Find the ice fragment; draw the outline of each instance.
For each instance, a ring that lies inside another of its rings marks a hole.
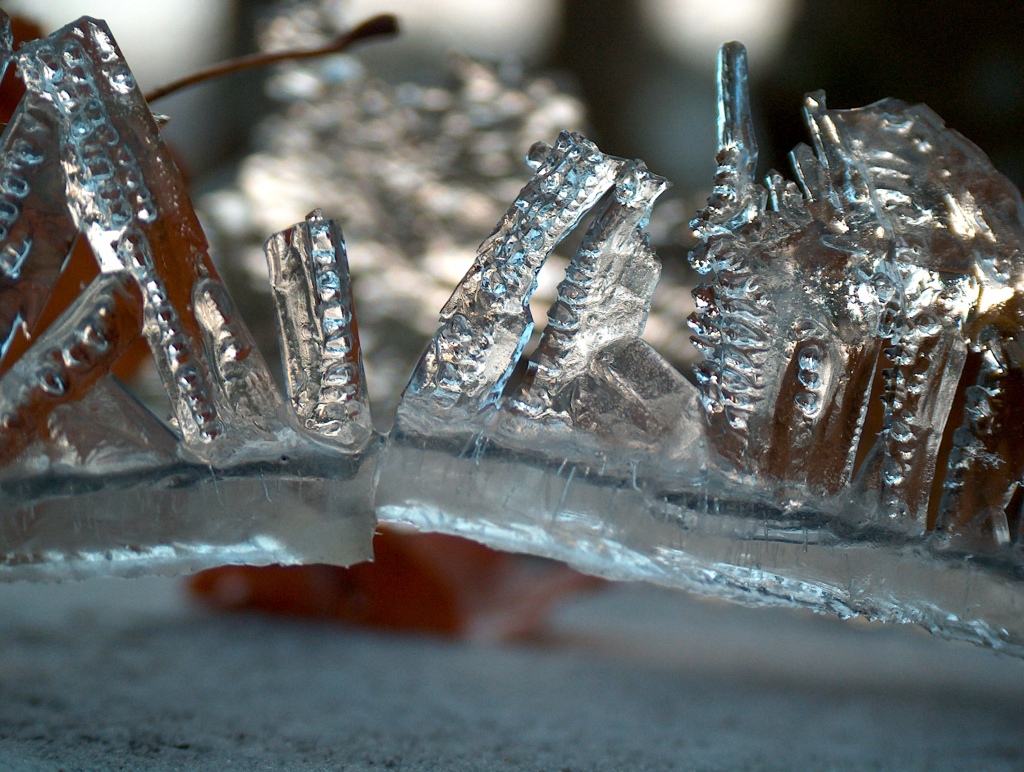
[[[332,414],[334,432],[347,438],[343,446],[314,442],[280,396],[244,322],[239,317],[207,254],[206,240],[148,106],[104,23],[87,18],[22,47],[16,62],[28,91],[0,139],[0,348],[6,356],[0,367],[0,576],[51,578],[107,573],[176,572],[227,562],[350,562],[369,556],[373,519],[369,504],[372,467],[363,465],[377,447],[365,413]],[[359,354],[338,348],[353,331],[343,309],[352,307],[344,286],[328,287],[332,267],[324,265],[315,310],[327,331],[324,384],[334,390],[348,361],[348,386],[362,396]],[[147,341],[173,412],[173,426],[165,425],[130,396],[110,374],[111,367],[140,334]],[[45,326],[41,313],[58,283],[73,241],[81,232],[98,265],[98,274],[53,322]],[[350,417],[357,431],[342,426]]]
[[[318,437],[331,438],[346,446],[363,446],[373,432],[357,333],[353,324],[354,314],[345,244],[337,222],[326,220],[318,209],[310,214],[305,222],[273,237],[265,246],[279,319],[289,392],[295,411],[305,428]]]
[[[517,333],[528,324],[520,290],[509,307],[485,277],[544,260],[544,254],[500,249],[504,220],[442,313],[442,324],[403,397],[382,461],[376,497],[378,516],[564,560],[604,576],[640,578],[758,604],[787,604],[922,624],[945,635],[966,638],[1020,654],[1023,631],[1017,612],[1020,527],[1020,425],[1013,399],[1019,380],[1021,198],[980,152],[925,108],[888,100],[857,110],[829,110],[821,93],[808,96],[805,110],[813,144],[793,150],[794,182],[772,171],[762,185],[754,179],[757,151],[749,109],[745,52],[737,43],[722,49],[719,70],[719,168],[710,202],[692,224],[700,240],[690,260],[707,279],[694,293],[696,345],[705,357],[695,370],[696,389],[640,339],[658,266],[641,233],[645,217],[662,184],[636,163],[613,161],[614,194],[592,205],[598,214],[566,273],[543,336],[520,382],[504,385],[522,353]],[[548,204],[547,175],[563,161],[559,150],[537,145],[528,162],[537,173],[507,217]],[[566,195],[555,200],[577,201],[575,181],[565,174]]]
[[[284,400],[206,253],[206,242],[148,109],[104,24],[86,18],[17,53],[28,93],[0,140],[0,577],[46,577],[187,570],[221,562],[346,562],[367,555],[375,502],[377,516],[559,559],[604,576],[652,580],[748,603],[791,605],[921,624],[939,632],[1024,654],[1020,601],[1022,367],[1024,202],[981,152],[926,109],[889,99],[857,110],[830,110],[819,93],[804,103],[811,142],[792,151],[793,181],[774,171],[758,183],[745,54],[738,43],[723,47],[719,64],[719,167],[712,196],[693,224],[699,241],[690,261],[706,280],[695,292],[694,339],[703,358],[690,382],[641,338],[661,268],[645,232],[653,203],[668,184],[639,162],[613,158],[571,131],[529,152],[533,176],[496,226],[440,314],[440,325],[415,368],[382,453],[370,420],[345,247],[339,226],[318,211],[266,243],[290,399]],[[109,372],[137,336],[147,339],[175,419],[166,425],[131,397]],[[543,263],[589,212],[595,215],[566,270],[537,349],[524,356],[533,323],[529,307]],[[43,313],[79,231],[95,255],[99,273],[53,322]],[[407,196],[422,186],[398,165],[390,174]],[[450,107],[445,94],[418,95],[421,106]],[[366,102],[366,115],[391,109],[384,97]],[[0,27],[0,57],[11,47]]]

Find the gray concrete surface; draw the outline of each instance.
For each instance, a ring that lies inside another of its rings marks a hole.
[[[373,634],[330,625],[202,613],[185,604],[172,580],[102,580],[58,586],[0,585],[0,770],[379,770],[944,769],[1024,769],[1024,733],[1020,732],[1024,663],[964,644],[939,641],[917,630],[834,620],[805,614],[738,608],[639,585],[618,587],[562,609],[544,639],[528,645],[490,645]]]

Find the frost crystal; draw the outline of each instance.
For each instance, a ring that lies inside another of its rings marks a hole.
[[[828,110],[820,93],[804,105],[813,144],[793,150],[794,182],[773,171],[759,184],[744,50],[731,43],[720,52],[719,170],[712,196],[693,224],[699,241],[690,261],[707,279],[695,292],[695,342],[704,357],[690,382],[641,338],[661,269],[646,232],[652,207],[668,183],[638,162],[608,156],[579,134],[562,132],[553,147],[539,142],[528,156],[534,175],[498,222],[441,312],[439,326],[415,367],[384,442],[370,421],[346,248],[339,226],[318,210],[265,243],[288,393],[283,398],[207,255],[205,240],[148,108],[104,25],[86,18],[17,54],[28,93],[0,140],[0,342],[0,578],[187,570],[220,562],[348,562],[368,555],[374,516],[556,558],[607,577],[645,579],[748,603],[787,605],[922,624],[936,631],[1024,655],[1021,592],[1022,367],[1024,202],[981,152],[925,108],[888,100],[857,110]],[[167,425],[135,401],[111,374],[111,367],[141,335],[155,361],[173,415]],[[553,249],[592,216],[563,276],[536,351],[524,355],[534,325],[529,303]],[[47,309],[73,279],[68,255],[79,232],[95,256],[96,268],[78,297],[51,322]],[[389,173],[426,212],[444,188],[396,166]],[[315,143],[302,141],[301,154],[315,167]],[[395,106],[378,98],[358,114]]]
[[[481,539],[494,546],[551,556],[606,576],[648,579],[750,603],[786,604],[923,624],[934,630],[1020,653],[1024,630],[1017,615],[1020,517],[1014,496],[1022,469],[1012,389],[1021,377],[1016,355],[1023,213],[1020,196],[977,149],[925,108],[888,100],[860,110],[827,110],[819,93],[804,105],[815,149],[801,144],[792,154],[795,183],[772,171],[763,186],[755,180],[757,153],[749,107],[745,51],[734,43],[721,50],[718,171],[713,196],[693,224],[699,240],[690,261],[708,280],[695,291],[694,340],[703,355],[693,386],[639,339],[658,268],[641,232],[647,211],[664,184],[639,167],[600,155],[588,142],[566,135],[537,162],[537,173],[487,242],[441,315],[441,325],[405,392],[382,462],[376,497],[378,516]],[[520,383],[511,382],[531,320],[525,304],[535,272],[565,228],[578,222],[580,205],[600,210],[569,268],[540,344]],[[529,238],[543,212],[545,237]]]
[[[226,562],[349,562],[368,556],[372,524],[367,470],[360,470],[371,444],[366,418],[352,418],[362,430],[345,434],[343,444],[325,442],[356,409],[336,416],[331,405],[344,372],[359,403],[361,370],[345,310],[351,305],[334,267],[335,253],[317,235],[312,253],[310,301],[321,332],[302,353],[324,369],[313,414],[318,422],[310,428],[289,411],[206,253],[206,240],[150,111],[105,24],[87,18],[19,49],[17,63],[28,92],[0,140],[3,292],[0,303],[5,358],[0,385],[0,506],[3,512],[0,574],[59,576],[189,569]],[[170,428],[134,400],[109,371],[140,334],[148,344],[173,414]],[[46,302],[64,278],[60,272],[79,231],[94,255],[99,274],[49,327],[41,322]],[[26,351],[11,363],[19,339]]]
[[[433,334],[437,313],[481,239],[525,182],[522,156],[537,138],[554,136],[561,128],[578,129],[583,119],[580,103],[556,90],[550,81],[496,68],[461,57],[452,57],[444,86],[392,85],[373,79],[350,58],[290,66],[274,79],[271,94],[282,107],[259,127],[260,149],[245,159],[234,184],[199,201],[216,247],[225,257],[220,266],[229,284],[244,283],[243,312],[253,320],[265,315],[270,302],[257,303],[266,289],[266,275],[260,248],[269,233],[317,208],[344,218],[353,278],[360,299],[360,326],[366,358],[373,363],[368,374],[374,411],[389,419],[421,346]],[[327,22],[307,14],[281,16],[273,23],[271,44],[317,44],[336,34],[337,30],[294,30],[302,22],[317,27]],[[540,288],[546,297],[554,288]]]

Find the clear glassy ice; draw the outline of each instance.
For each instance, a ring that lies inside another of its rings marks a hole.
[[[537,172],[488,241],[442,313],[441,322],[404,395],[382,461],[376,497],[378,516],[480,539],[495,546],[555,557],[604,576],[644,579],[756,604],[804,605],[816,610],[919,623],[949,636],[967,638],[1020,654],[1023,628],[1019,613],[1020,465],[1016,400],[1022,218],[1021,196],[976,148],[924,107],[888,100],[857,110],[827,110],[822,94],[809,95],[804,108],[814,148],[801,144],[792,153],[795,181],[772,171],[763,184],[756,180],[757,147],[750,113],[745,50],[728,43],[719,61],[719,167],[712,196],[693,224],[699,242],[689,258],[706,282],[695,290],[694,340],[703,357],[692,385],[640,340],[658,264],[642,235],[646,214],[664,184],[641,167],[601,155],[583,139],[567,135],[533,162]],[[518,382],[505,383],[519,364],[521,332],[531,324],[523,292],[552,247],[550,239],[523,239],[552,201],[547,181],[556,174],[562,185],[548,230],[559,239],[581,204],[598,212],[567,272],[540,345]]]
[[[362,428],[335,442],[346,412],[311,427],[287,406],[208,256],[205,237],[150,110],[104,23],[87,18],[20,48],[16,64],[28,91],[0,140],[3,173],[0,184],[1,339],[5,358],[0,365],[0,575],[51,578],[97,574],[188,570],[228,562],[350,562],[369,557],[373,520],[369,502],[371,469],[362,467],[376,446],[363,417],[352,419]],[[334,329],[310,342],[310,368],[329,363],[320,381],[334,388],[345,363],[358,399],[362,373],[356,344],[340,355],[339,340],[355,334],[343,309],[351,306],[347,284],[327,288],[332,267],[315,264],[318,274],[299,276],[313,285],[306,292],[322,326]],[[148,344],[173,414],[166,424],[140,405],[111,374],[111,368],[141,334]],[[94,279],[47,327],[43,313],[80,232],[95,261]]]
[[[703,359],[690,382],[641,337],[661,269],[646,232],[652,207],[668,183],[638,162],[608,156],[581,135],[563,131],[553,146],[537,143],[528,160],[535,174],[499,221],[440,314],[440,325],[416,366],[388,437],[381,441],[370,419],[346,248],[339,226],[318,210],[265,244],[287,386],[283,397],[209,258],[204,236],[149,110],[104,23],[84,19],[18,51],[18,65],[28,91],[0,141],[0,578],[42,578],[189,570],[224,562],[349,562],[368,557],[374,516],[478,539],[496,547],[546,555],[611,578],[644,579],[749,603],[788,605],[923,624],[936,631],[1024,655],[1021,597],[1022,349],[1024,202],[981,152],[926,108],[889,100],[855,110],[828,110],[821,93],[807,97],[805,112],[812,142],[792,151],[793,181],[773,171],[759,183],[744,50],[736,43],[723,47],[719,64],[719,167],[712,196],[693,224],[699,243],[689,259],[706,280],[696,291],[692,328]],[[133,399],[110,370],[141,335],[157,367],[172,415],[166,423]],[[523,355],[534,324],[529,305],[542,268],[560,241],[586,221],[586,233],[566,269],[536,351]],[[84,289],[58,314],[50,308],[67,288],[69,256],[80,233],[96,263]],[[0,54],[11,52],[9,31],[0,29]]]

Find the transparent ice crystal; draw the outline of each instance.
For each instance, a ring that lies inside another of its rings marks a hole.
[[[719,167],[713,194],[692,225],[699,240],[690,261],[707,279],[695,292],[694,339],[703,357],[691,382],[642,338],[661,268],[647,233],[652,206],[669,184],[639,162],[608,156],[579,134],[567,132],[529,152],[532,177],[478,249],[410,378],[387,438],[376,434],[370,417],[346,249],[339,225],[316,210],[265,244],[288,393],[282,395],[206,253],[206,241],[150,112],[104,24],[85,18],[17,54],[28,92],[0,140],[0,341],[0,577],[56,578],[94,574],[189,570],[222,562],[349,562],[368,556],[374,517],[474,538],[499,548],[553,557],[606,577],[649,580],[755,605],[787,605],[908,622],[1024,656],[1021,570],[1022,370],[1024,202],[979,150],[925,108],[888,100],[857,110],[831,110],[817,93],[804,104],[812,141],[793,150],[793,182],[772,171],[760,184],[743,47],[727,44],[719,60]],[[131,397],[110,369],[140,335],[156,364],[172,415],[166,423]],[[575,228],[586,231],[566,267],[535,352],[524,354],[534,326],[530,305],[544,263]],[[78,233],[96,258],[95,276],[52,322],[46,312],[68,279]]]
[[[699,241],[690,260],[707,281],[695,291],[694,340],[703,357],[692,384],[640,339],[658,266],[643,234],[647,213],[665,183],[638,165],[603,155],[582,138],[564,134],[554,148],[534,151],[535,177],[505,215],[441,314],[441,324],[407,387],[382,459],[376,502],[379,517],[474,537],[498,547],[542,554],[612,578],[640,578],[748,603],[790,605],[924,625],[935,631],[1024,654],[1020,613],[1020,422],[1015,414],[1023,210],[1020,196],[979,151],[926,108],[889,100],[856,110],[826,110],[823,94],[810,95],[804,106],[814,148],[801,144],[792,154],[795,182],[772,171],[763,185],[755,179],[757,157],[743,47],[723,46],[719,65],[719,167],[712,196],[693,224]],[[582,207],[598,213],[568,269],[539,348],[522,371],[522,341],[531,324],[528,302],[538,268],[567,229],[580,222]]]
[[[104,23],[87,18],[20,48],[16,65],[28,91],[0,140],[0,286],[0,336],[4,358],[0,370],[0,575],[51,577],[196,569],[225,562],[350,562],[369,557],[373,522],[367,461],[376,446],[360,410],[362,370],[350,317],[343,251],[339,253],[334,226],[316,217],[309,222],[311,248],[298,237],[277,255],[285,273],[277,284],[307,297],[282,309],[283,320],[300,326],[315,321],[316,330],[293,355],[311,375],[320,369],[310,424],[302,398],[297,413],[288,408],[208,257],[205,238],[151,112]],[[172,419],[166,424],[137,402],[109,371],[138,336],[144,336],[169,402]],[[95,258],[96,277],[49,326],[40,321],[79,233]]]
[[[772,171],[764,188],[752,181],[757,155],[745,92],[743,51],[734,45],[723,48],[720,169],[715,194],[694,224],[701,241],[690,260],[710,280],[695,292],[698,309],[692,324],[705,359],[696,371],[715,449],[740,469],[767,479],[808,484],[809,489],[832,495],[851,485],[865,504],[914,533],[934,530],[978,536],[982,531],[1002,544],[1017,540],[1020,507],[1007,508],[1023,469],[1005,445],[1021,426],[1010,411],[1007,387],[1021,367],[1013,345],[1021,286],[1024,209],[1020,195],[976,147],[948,128],[927,108],[889,99],[858,110],[827,110],[821,93],[808,96],[804,108],[816,150],[801,145],[791,154],[799,186]],[[876,437],[866,431],[875,418],[882,428]]]
[[[437,308],[444,302],[480,240],[526,181],[521,159],[534,140],[583,125],[581,103],[559,91],[551,81],[453,55],[436,85],[380,82],[348,56],[288,65],[272,79],[269,94],[280,108],[262,122],[255,133],[258,149],[244,160],[233,183],[204,197],[199,202],[227,282],[247,288],[240,300],[258,338],[265,333],[258,321],[270,307],[262,247],[268,233],[316,208],[344,217],[346,238],[351,248],[352,277],[360,300],[360,330],[366,358],[374,363],[368,375],[375,414],[387,424],[421,346],[434,332]],[[263,37],[264,50],[323,44],[338,34],[328,3],[303,3],[272,19]],[[542,296],[553,296],[553,288],[541,287]]]

